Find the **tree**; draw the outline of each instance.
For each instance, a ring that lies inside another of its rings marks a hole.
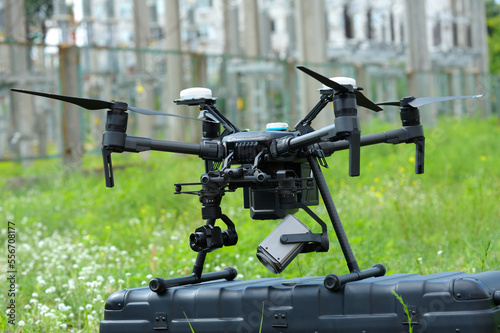
[[[500,5],[494,0],[486,0],[486,10],[487,22],[488,42],[489,54],[490,66],[490,71],[493,73],[500,73]]]
[[[53,12],[53,0],[25,0],[26,16],[26,32],[28,41],[32,41],[39,40],[44,41],[47,31],[46,25],[46,21],[52,16]]]

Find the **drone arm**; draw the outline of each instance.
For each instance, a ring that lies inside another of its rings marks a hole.
[[[196,155],[201,155],[201,147],[199,143],[191,143],[171,141],[163,140],[151,139],[151,150],[171,152],[178,153]]]
[[[203,104],[199,106],[201,106],[210,112],[223,126],[230,133],[234,133],[242,131],[237,127],[237,126],[232,123],[213,105],[205,104]]]
[[[339,142],[346,142],[350,152],[349,157],[349,172],[350,176],[358,176],[360,167],[360,149],[361,141],[360,130],[357,121],[353,121],[357,117],[344,117],[340,118],[337,118],[337,122],[341,122],[336,128],[335,124],[327,126],[316,131],[295,137],[286,137],[276,142],[273,148],[275,155],[280,156],[294,153],[300,149],[308,146],[312,144],[328,141],[336,141],[346,137],[345,131],[340,132],[337,128],[349,128],[347,139]],[[325,152],[328,157],[333,151],[330,153]],[[326,147],[330,150],[331,144]]]
[[[144,137],[130,136],[120,132],[112,131],[106,131],[103,135],[103,145],[102,152],[106,184],[107,187],[113,187],[114,183],[111,159],[111,153],[133,152],[136,153],[151,150],[196,155],[204,159],[211,160],[221,160],[222,149],[219,141],[213,141],[205,140],[200,143],[191,143],[153,139]]]
[[[404,128],[394,130],[386,131],[380,133],[364,135],[360,137],[360,146],[365,146],[377,144],[382,143],[388,143],[397,144],[409,141],[408,140],[408,131]],[[320,147],[325,153],[328,156],[332,154],[336,151],[342,150],[349,149],[349,140],[341,140],[336,142],[324,142],[320,143]]]
[[[309,145],[317,143],[323,141],[329,141],[337,136],[337,130],[335,124],[330,125],[310,133],[302,135],[295,137],[287,137],[277,142],[277,149],[278,155],[294,152]]]
[[[332,93],[326,94],[322,94],[320,100],[308,114],[301,120],[295,125],[295,129],[299,131],[302,135],[312,130],[310,127],[311,122],[314,120],[319,113],[328,103],[332,101],[332,97],[333,91],[330,92]]]
[[[106,131],[103,136],[103,147],[114,152],[133,152],[137,153],[150,150],[170,152],[195,155],[213,157],[218,153],[218,143],[206,143],[202,144],[198,143],[190,143],[164,140],[160,140],[143,137],[132,136],[121,133],[110,131]]]
[[[424,160],[425,140],[422,125],[416,125],[414,126],[405,126],[399,129],[361,136],[360,141],[360,146],[372,145],[382,143],[390,143],[394,144],[407,143],[416,143],[416,168],[415,170],[416,174],[422,174],[424,171]],[[333,152],[350,148],[350,143],[347,139],[335,142],[323,142],[319,144],[320,147],[324,152],[326,156],[333,154]]]

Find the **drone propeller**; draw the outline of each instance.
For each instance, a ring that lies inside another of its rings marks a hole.
[[[435,97],[428,97],[416,98],[412,96],[404,98],[398,101],[387,101],[375,104],[380,105],[401,106],[399,107],[409,106],[417,108],[424,105],[432,103],[446,101],[462,99],[471,98],[477,98],[485,96],[481,94],[479,95],[453,96]]]
[[[74,104],[88,110],[93,110],[108,109],[112,108],[115,104],[114,100],[112,102],[94,99],[81,98],[77,97],[61,95],[38,92],[26,90],[18,89],[11,89],[11,91],[34,95],[58,100]],[[154,115],[169,116],[187,119],[202,121],[206,121],[207,120],[200,119],[179,115],[159,112],[127,105],[127,110],[145,115]]]
[[[297,66],[297,68],[327,86],[342,93],[343,92],[348,92],[349,90],[347,87],[332,80],[326,77],[303,66]],[[354,93],[356,96],[357,105],[367,108],[376,112],[384,110],[364,96],[360,90],[354,90]]]

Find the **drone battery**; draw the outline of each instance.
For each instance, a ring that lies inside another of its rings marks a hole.
[[[323,284],[324,277],[306,277],[290,279],[274,278],[251,280],[215,281],[198,284],[175,287],[158,294],[145,287],[119,291],[110,296],[105,305],[104,319],[100,325],[100,333],[180,332],[213,333],[230,332],[281,332],[285,333],[306,332],[348,332],[397,333],[410,331],[408,316],[410,316],[413,332],[439,333],[446,332],[498,332],[500,323],[500,271],[489,271],[476,274],[468,274],[461,272],[447,272],[424,276],[416,274],[398,274],[366,279],[348,283],[335,292],[326,289]],[[401,296],[408,309],[407,315],[403,306],[396,298],[393,292]]]

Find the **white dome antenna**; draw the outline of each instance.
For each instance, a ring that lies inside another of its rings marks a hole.
[[[191,87],[193,88],[188,88],[181,91],[180,94],[180,100],[202,99],[214,99],[212,95],[212,93],[211,89],[207,88],[199,87]]]

